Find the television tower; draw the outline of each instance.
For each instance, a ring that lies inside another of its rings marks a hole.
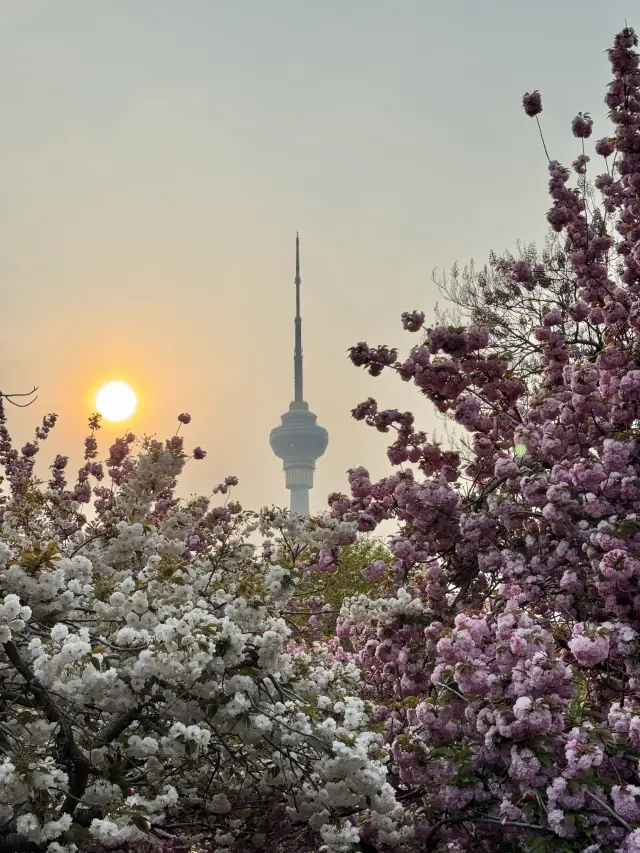
[[[283,460],[283,469],[285,473],[286,488],[290,490],[290,512],[302,516],[309,516],[309,492],[313,485],[313,476],[316,460],[324,454],[328,444],[328,432],[318,425],[316,415],[311,412],[303,396],[302,321],[300,311],[300,287],[301,283],[300,270],[299,237],[296,233],[296,275],[295,280],[296,300],[294,364],[294,398],[289,406],[289,410],[281,416],[281,424],[270,432],[270,444],[274,454]]]

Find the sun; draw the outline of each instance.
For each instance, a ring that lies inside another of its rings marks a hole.
[[[137,406],[137,398],[132,388],[124,382],[118,381],[110,381],[100,388],[96,395],[96,407],[98,411],[107,421],[119,422],[128,419],[134,412]]]

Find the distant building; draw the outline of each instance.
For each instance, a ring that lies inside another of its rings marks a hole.
[[[317,416],[311,412],[303,396],[302,322],[300,311],[300,271],[299,238],[296,234],[296,275],[295,279],[296,299],[294,365],[294,397],[287,412],[282,415],[281,424],[270,432],[270,444],[275,455],[282,459],[287,488],[290,492],[290,511],[301,516],[309,516],[309,492],[313,485],[313,476],[316,460],[324,454],[328,444],[328,432],[317,424]]]

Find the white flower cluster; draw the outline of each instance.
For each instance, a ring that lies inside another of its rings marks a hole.
[[[276,535],[278,531],[282,531],[302,549],[314,552],[340,544],[349,544],[355,540],[357,533],[357,521],[340,521],[327,513],[314,519],[313,524],[309,524],[307,519],[279,512],[263,512],[259,520],[258,529],[265,538],[270,538]]]
[[[388,620],[403,616],[412,617],[418,616],[424,612],[425,606],[419,598],[413,596],[402,586],[397,591],[395,597],[372,599],[363,594],[356,597],[345,599],[340,612],[341,616],[354,623],[370,622],[372,620]]]
[[[273,565],[268,568],[265,578],[266,589],[269,594],[274,600],[283,602],[289,600],[293,595],[295,591],[295,583],[290,571],[278,565]]]
[[[12,632],[20,632],[24,630],[26,621],[31,617],[31,609],[27,606],[22,606],[17,595],[10,594],[5,596],[0,607],[0,643],[8,643],[12,638]]]
[[[313,789],[307,784],[303,785],[303,795],[297,808],[289,810],[298,818],[306,820],[321,836],[324,842],[323,850],[329,853],[342,853],[350,850],[359,837],[356,827],[348,822],[337,824],[330,820],[332,812],[337,808],[349,813],[357,810],[364,796],[377,819],[379,828],[384,830],[380,837],[383,842],[395,846],[409,837],[408,829],[398,834],[392,815],[399,807],[393,789],[386,780],[386,770],[383,760],[371,760],[371,747],[376,746],[382,757],[386,757],[373,733],[360,733],[345,743],[343,739],[333,741],[330,755],[323,761],[321,772],[322,785]]]
[[[157,451],[141,459],[119,490],[109,514],[67,538],[52,505],[30,519],[29,529],[20,529],[20,514],[9,509],[10,529],[4,527],[0,548],[0,684],[10,712],[3,724],[8,743],[0,765],[0,830],[48,847],[49,853],[72,853],[78,844],[98,844],[107,849],[147,838],[151,829],[172,838],[171,825],[206,827],[220,850],[259,849],[287,812],[291,821],[307,821],[330,853],[340,853],[357,838],[358,829],[339,815],[363,808],[382,835],[393,836],[396,801],[386,778],[386,755],[377,736],[368,731],[364,704],[352,695],[361,683],[355,664],[338,662],[325,650],[294,643],[286,609],[297,588],[291,572],[277,564],[263,564],[241,526],[228,518],[203,528],[204,510],[180,505],[152,523],[153,499],[172,482],[181,463],[175,454]],[[307,533],[299,520],[279,519],[316,546],[351,534],[351,528],[327,519],[325,528]],[[207,551],[191,552],[188,546],[199,524],[198,542],[207,537]],[[257,817],[241,804],[258,803]],[[78,842],[80,826],[90,841]]]

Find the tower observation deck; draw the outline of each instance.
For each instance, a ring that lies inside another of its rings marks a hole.
[[[287,411],[281,417],[281,424],[273,429],[270,434],[270,445],[275,455],[282,459],[286,485],[290,492],[290,511],[300,516],[309,516],[309,492],[313,485],[313,476],[316,460],[324,454],[328,444],[328,432],[317,424],[317,417],[309,409],[308,403],[304,401],[303,387],[302,324],[300,308],[300,269],[299,236],[296,234],[296,270],[295,285],[296,301],[294,363],[294,398]]]

